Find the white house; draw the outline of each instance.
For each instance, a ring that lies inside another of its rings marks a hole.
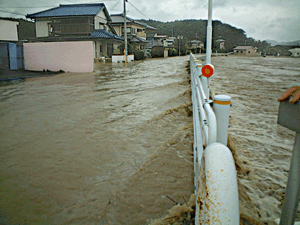
[[[288,51],[292,53],[291,56],[294,57],[300,57],[300,48],[296,48],[288,50]]]
[[[0,41],[18,41],[18,32],[17,28],[19,24],[19,22],[4,19],[0,19]]]

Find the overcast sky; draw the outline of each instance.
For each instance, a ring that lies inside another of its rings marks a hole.
[[[300,0],[213,0],[213,20],[218,20],[244,30],[248,37],[252,37],[258,40],[263,40],[268,39],[280,41],[294,41],[300,39]],[[135,19],[150,19],[164,21],[170,21],[188,19],[207,19],[207,10],[208,0],[128,0],[127,7],[128,16]],[[24,15],[45,10],[62,4],[83,3],[97,3],[101,2],[105,4],[110,14],[117,13],[121,13],[123,9],[123,0],[105,0],[101,1],[89,0],[22,0],[0,0],[0,15],[4,17],[23,17],[17,13],[24,14]],[[2,11],[9,11],[17,14],[6,13]]]

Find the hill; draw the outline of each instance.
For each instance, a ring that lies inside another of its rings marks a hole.
[[[173,31],[173,36],[182,35],[189,40],[200,40],[205,43],[206,43],[207,20],[184,20],[168,22],[164,22],[152,20],[138,20],[144,23],[157,28],[157,34],[165,34],[171,37]],[[230,25],[217,20],[212,22],[213,28],[213,43],[220,38],[225,40],[225,44],[227,51],[232,51],[235,46],[244,45],[251,45],[257,47],[261,50],[268,48],[271,45],[265,41],[256,40],[250,37],[248,38],[244,30],[234,27]],[[214,49],[214,43],[213,46]]]
[[[267,42],[271,44],[271,46],[282,45],[298,46],[300,45],[300,40],[287,42],[280,42],[273,40],[266,40]]]

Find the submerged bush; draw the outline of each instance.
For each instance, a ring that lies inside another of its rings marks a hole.
[[[137,50],[133,50],[134,58],[134,60],[141,60],[145,59],[145,56],[143,51]]]

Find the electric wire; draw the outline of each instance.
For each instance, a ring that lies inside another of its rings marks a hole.
[[[139,12],[148,19],[149,19],[147,16],[138,9],[131,3],[127,1],[127,2]]]
[[[13,14],[26,16],[26,14],[19,13],[17,12],[13,12],[7,11],[0,9],[1,13],[2,12]]]

